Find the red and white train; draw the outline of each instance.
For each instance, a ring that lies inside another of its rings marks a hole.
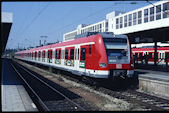
[[[154,64],[154,49],[153,45],[155,44],[151,43],[145,44],[147,43],[143,44],[137,44],[138,47],[136,48],[132,48],[132,51],[136,61],[134,62],[141,63],[145,63],[145,59],[147,56],[147,63],[150,64]],[[166,63],[167,61],[169,66],[169,43],[163,44],[165,43],[158,43],[157,50],[157,64],[160,65],[166,65]]]
[[[53,44],[36,48],[35,48],[28,50],[20,51],[15,53],[15,58],[20,59],[31,62],[33,62],[59,69],[68,71],[80,76],[86,76],[94,78],[105,78],[105,79],[117,77],[133,77],[134,71],[134,67],[133,63],[132,58],[131,46],[127,36],[125,35],[121,35],[115,36],[111,33],[93,33],[89,32],[85,37],[65,42]]]

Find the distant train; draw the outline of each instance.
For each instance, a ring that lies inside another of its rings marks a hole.
[[[141,63],[146,64],[144,63],[150,64],[154,64],[154,48],[153,43],[147,43],[149,44],[144,43],[146,44],[137,44],[137,48],[135,45],[135,48],[132,48],[133,56],[134,54],[134,59],[136,63]],[[157,50],[157,64],[160,65],[168,65],[169,67],[169,43],[158,43]]]
[[[75,40],[68,41],[40,47],[27,50],[21,51],[15,53],[15,58],[31,62],[37,63],[59,69],[64,70],[71,72],[76,75],[89,77],[90,78],[108,79],[111,78],[120,77],[124,78],[133,77],[134,71],[134,67],[132,57],[131,46],[127,36],[125,35],[117,35],[115,36],[111,33],[97,33],[89,32],[85,35],[77,36]]]

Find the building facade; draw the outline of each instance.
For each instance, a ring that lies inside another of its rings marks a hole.
[[[75,36],[76,35],[81,34],[87,32],[112,32],[117,35],[120,34],[126,34],[134,32],[147,30],[152,29],[160,28],[169,26],[169,1],[165,0],[164,1],[160,1],[153,4],[153,5],[151,4],[126,13],[125,12],[115,11],[112,12],[107,14],[105,20],[92,24],[89,25],[85,24],[78,25],[77,29],[73,31],[66,33],[63,36],[63,41],[73,40]]]
[[[106,19],[102,21],[92,24],[82,24],[78,25],[76,30],[66,33],[63,35],[63,42],[67,41],[74,40],[76,35],[82,34],[88,32],[113,32],[109,30],[111,26],[109,26],[109,23],[112,23],[113,19],[116,16],[120,14],[122,14],[122,12],[118,11],[114,11],[110,13],[109,12],[106,16]]]

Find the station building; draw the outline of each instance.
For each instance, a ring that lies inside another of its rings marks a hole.
[[[106,15],[106,19],[102,21],[93,24],[87,25],[89,24],[82,24],[78,25],[76,30],[66,33],[63,36],[63,41],[73,40],[74,39],[76,35],[81,34],[87,32],[112,32],[117,35],[120,34],[128,34],[136,32],[148,30],[152,29],[156,29],[160,28],[167,27],[169,26],[169,1],[161,1],[154,3],[137,9],[132,11],[126,12],[115,11],[111,12]],[[151,39],[150,42],[152,41]]]
[[[116,17],[114,16],[116,16],[123,13],[123,12],[118,11],[114,11],[106,15],[106,19],[102,21],[92,24],[82,24],[78,25],[76,30],[66,33],[63,35],[63,42],[67,41],[74,40],[76,35],[82,34],[88,32],[109,32],[109,24],[112,19]]]
[[[169,19],[166,18],[169,18],[169,1],[165,0],[166,1],[160,1],[146,6],[126,13],[121,15],[116,16],[112,22],[110,23],[109,24],[113,26],[113,29],[110,28],[109,30],[114,32],[116,34],[127,34],[135,32],[148,30],[151,29],[155,29],[164,27],[168,27],[169,26],[168,21],[169,23]]]

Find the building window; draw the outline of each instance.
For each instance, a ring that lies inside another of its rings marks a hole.
[[[128,25],[131,26],[132,24],[132,14],[129,14],[128,17],[129,18]]]
[[[157,5],[159,6],[156,6],[156,20],[162,19],[161,18],[161,5]]]
[[[120,17],[120,28],[124,27],[123,26],[123,17]]]
[[[163,5],[163,18],[168,18],[169,16],[169,2],[165,3]]]
[[[127,27],[127,14],[124,18],[124,27]]]
[[[116,22],[116,29],[120,28],[119,27],[119,19],[117,17]]]
[[[148,9],[145,9],[144,12],[144,23],[148,22]]]
[[[138,14],[138,24],[141,24],[142,22],[142,11],[139,11]]]
[[[136,25],[136,13],[133,13],[133,25]]]
[[[108,30],[108,22],[106,22],[105,27],[106,33]]]
[[[154,21],[154,7],[151,7],[150,10],[150,21]]]

